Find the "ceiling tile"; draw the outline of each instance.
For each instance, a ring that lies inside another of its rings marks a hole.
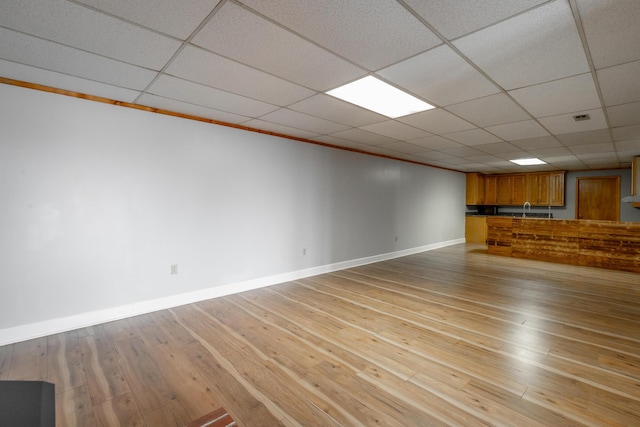
[[[413,144],[422,146],[423,147],[434,150],[451,147],[459,147],[463,145],[446,138],[439,136],[430,136],[426,137],[407,141]]]
[[[416,156],[429,160],[441,160],[446,161],[447,159],[451,159],[455,158],[455,156],[438,151],[430,151],[426,152],[422,152],[416,153]]]
[[[138,0],[134,1],[126,0],[76,0],[80,3],[85,4],[139,24],[184,40],[192,33],[209,14],[221,0],[191,0],[187,2],[177,2],[173,0]]]
[[[167,69],[166,73],[188,80],[276,105],[283,106],[299,101],[314,94],[311,90],[231,60],[190,45],[184,48]]]
[[[552,134],[561,134],[588,131],[599,129],[606,129],[608,126],[602,109],[580,111],[579,114],[588,114],[590,118],[589,120],[579,121],[575,121],[573,117],[576,113],[565,114],[541,118],[539,119],[543,126],[547,128]]]
[[[605,164],[610,165],[612,161],[613,163],[618,161],[616,153],[606,152],[594,152],[590,153],[578,154],[575,156],[582,160],[585,164],[590,165],[600,165]],[[618,167],[617,163],[616,165],[612,167]]]
[[[520,106],[511,100],[507,95],[501,93],[449,106],[445,109],[461,117],[478,126],[482,127],[527,120],[531,118],[529,114],[523,110]]]
[[[86,52],[59,44],[6,29],[0,28],[0,58],[79,77],[131,89],[144,90],[157,74],[153,71]]]
[[[629,63],[604,69],[597,71],[598,78],[605,103],[608,106],[616,105],[640,101],[640,79],[637,78],[640,74],[640,61]]]
[[[468,122],[440,108],[436,108],[412,115],[402,117],[396,120],[427,131],[434,134],[440,134],[465,130],[472,129],[476,127]]]
[[[518,148],[511,143],[507,142],[499,142],[493,143],[485,144],[475,147],[484,152],[490,154],[507,153],[512,152],[517,150]]]
[[[65,0],[3,0],[0,4],[0,25],[12,29],[115,59],[156,70],[160,70],[180,47],[181,43],[176,40],[142,28]]]
[[[305,130],[288,126],[278,123],[271,122],[258,119],[254,119],[247,122],[243,123],[244,126],[252,127],[253,128],[271,132],[279,133],[285,135],[292,136],[309,139],[310,138],[317,137],[318,133]]]
[[[353,128],[347,130],[334,133],[332,136],[365,144],[370,145],[378,145],[394,141],[394,139],[386,137],[382,135],[362,130],[362,129]]]
[[[40,84],[60,89],[68,90],[80,93],[87,94],[125,102],[133,102],[138,96],[140,92],[85,79],[12,62],[6,61],[0,59],[0,76],[12,79],[30,82],[37,82]]]
[[[602,68],[640,59],[640,31],[638,31],[638,20],[640,16],[640,3],[636,0],[577,0],[578,9],[594,64],[596,68]]]
[[[617,151],[622,152],[636,152],[635,156],[640,156],[640,139],[636,140],[620,141],[614,143]]]
[[[382,144],[376,147],[383,148],[403,153],[413,153],[422,152],[426,149],[420,146],[400,141],[396,141],[398,142],[393,142]]]
[[[173,77],[164,75],[154,82],[148,91],[149,93],[185,102],[232,113],[245,116],[254,117],[261,116],[279,108],[276,106],[219,90]]]
[[[326,91],[365,74],[364,70],[259,16],[231,2],[227,2],[194,38],[192,42],[211,51],[278,76],[298,84],[320,91]]]
[[[545,136],[543,137],[531,138],[514,141],[511,143],[515,146],[527,151],[531,150],[535,150],[549,148],[556,148],[562,146],[558,140],[551,136]]]
[[[591,73],[584,74],[511,91],[509,93],[516,101],[536,117],[552,116],[564,113],[577,112],[589,109],[600,108],[600,102]]]
[[[586,168],[586,165],[579,158],[574,155],[564,156],[548,159],[549,163],[553,164],[557,169],[561,170],[565,169],[566,170],[581,170]]]
[[[616,127],[634,125],[640,124],[640,102],[633,103],[608,107],[607,110],[611,126]]]
[[[136,103],[140,105],[176,112],[178,111],[185,114],[219,121],[237,124],[250,120],[249,117],[239,115],[183,102],[150,94],[143,94]]]
[[[381,115],[328,95],[322,94],[317,94],[287,107],[290,109],[353,127],[359,127],[388,120],[388,117]]]
[[[453,43],[459,49],[505,89],[513,89],[588,72],[589,68],[568,2],[564,1],[554,1],[525,13],[464,37]]]
[[[486,164],[494,162],[495,163],[502,163],[505,161],[504,160],[492,155],[486,154],[481,155],[465,157],[465,159],[471,162],[476,163],[481,163]]]
[[[263,120],[309,131],[319,134],[330,134],[348,129],[347,126],[320,118],[284,108],[274,111],[259,118]]]
[[[510,141],[548,136],[549,134],[543,127],[533,120],[524,121],[486,127],[486,130],[505,140]]]
[[[361,129],[371,132],[377,133],[388,137],[403,141],[413,139],[429,136],[432,135],[427,132],[419,129],[394,120],[389,120],[373,124],[361,127]]]
[[[572,133],[557,135],[557,137],[564,145],[569,146],[600,143],[612,141],[611,136],[608,129],[599,129],[601,130],[596,130],[581,132]]]
[[[372,146],[368,147],[367,152],[372,153],[380,154],[389,157],[394,157],[396,156],[400,153],[386,148],[382,148],[381,146],[375,145],[377,146]]]
[[[457,166],[469,164],[470,161],[466,158],[455,156],[444,159],[440,162],[445,163],[449,166],[447,167],[457,167]]]
[[[486,154],[481,151],[475,148],[466,146],[460,147],[454,147],[438,150],[448,154],[455,156],[465,157],[472,156],[481,155]]]
[[[371,147],[368,145],[336,137],[332,135],[320,135],[309,139],[312,140],[341,147],[345,147],[350,149],[359,150],[365,150]]]
[[[477,30],[522,12],[548,0],[502,0],[478,2],[480,1],[422,0],[405,0],[406,3],[424,19],[430,23],[435,29],[448,39],[452,39]]]
[[[601,154],[614,151],[614,147],[612,142],[604,142],[606,143],[591,144],[575,145],[569,148],[573,154],[577,155],[592,154],[597,153]]]
[[[620,141],[633,140],[640,139],[640,125],[635,125],[633,126],[628,126],[613,128],[612,132],[614,141]]]
[[[448,46],[443,45],[379,71],[377,74],[436,105],[444,106],[500,92],[499,89],[477,71]]]
[[[555,158],[559,156],[566,156],[572,154],[567,147],[557,147],[555,148],[549,148],[537,149],[529,151],[535,153],[536,157],[548,162],[550,158]]]
[[[469,130],[444,134],[443,136],[447,138],[463,144],[468,146],[485,144],[498,142],[502,141],[497,137],[489,133],[482,129],[473,129]]]
[[[243,0],[243,3],[324,47],[370,70],[376,70],[440,44],[441,40],[430,31],[414,16],[395,0],[378,0],[374,7],[369,0],[343,0],[333,1],[330,6],[323,2],[303,0],[283,0],[277,1]]]
[[[504,159],[504,160],[508,160],[524,158],[530,157],[530,153],[526,151],[520,150],[521,151],[515,150],[514,151],[503,153],[495,153],[495,156]],[[521,167],[520,165],[517,166]]]

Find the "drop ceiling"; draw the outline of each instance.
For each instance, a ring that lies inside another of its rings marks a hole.
[[[636,0],[488,0],[466,1],[436,0],[190,0],[1,0],[0,5],[0,77],[27,82],[210,119],[312,141],[455,170],[494,173],[561,169],[575,170],[629,167],[632,157],[640,154],[640,2]],[[393,120],[328,96],[324,92],[371,74],[437,107],[433,109]],[[549,163],[541,166],[517,166],[507,160],[535,156]],[[586,114],[590,120],[575,121],[573,116]]]

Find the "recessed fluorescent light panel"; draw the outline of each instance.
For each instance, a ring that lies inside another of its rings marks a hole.
[[[327,92],[327,94],[391,118],[396,118],[434,108],[435,107],[386,83],[372,76],[368,76],[358,80]]]
[[[519,159],[511,160],[509,161],[520,165],[524,166],[533,165],[538,165],[545,164],[547,163],[537,158],[522,158],[524,159]]]

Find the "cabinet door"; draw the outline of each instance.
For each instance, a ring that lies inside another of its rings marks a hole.
[[[526,176],[524,175],[513,175],[512,193],[511,204],[519,205],[523,204],[527,201],[526,199],[527,195]]]
[[[631,194],[636,196],[640,196],[640,156],[637,156],[632,159],[632,175],[631,190]]]
[[[548,206],[550,199],[550,173],[538,174],[527,174],[527,200],[534,206]]]
[[[486,217],[482,216],[467,216],[465,222],[465,238],[466,242],[473,243],[479,243],[486,244],[487,236],[487,228]]]
[[[513,181],[513,177],[510,175],[506,176],[497,176],[497,204],[502,205],[512,205]]]
[[[484,176],[478,173],[466,173],[466,205],[480,205],[484,204],[484,195],[485,189],[484,180]]]
[[[565,172],[554,172],[550,174],[550,198],[549,202],[551,206],[564,206],[565,202]]]
[[[497,205],[497,176],[493,175],[485,176],[485,205]]]

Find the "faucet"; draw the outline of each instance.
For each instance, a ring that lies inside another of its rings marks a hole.
[[[526,201],[523,205],[523,212],[522,217],[525,218],[526,216],[526,210],[525,210],[528,204],[529,210],[530,213],[531,206],[530,202]]]

